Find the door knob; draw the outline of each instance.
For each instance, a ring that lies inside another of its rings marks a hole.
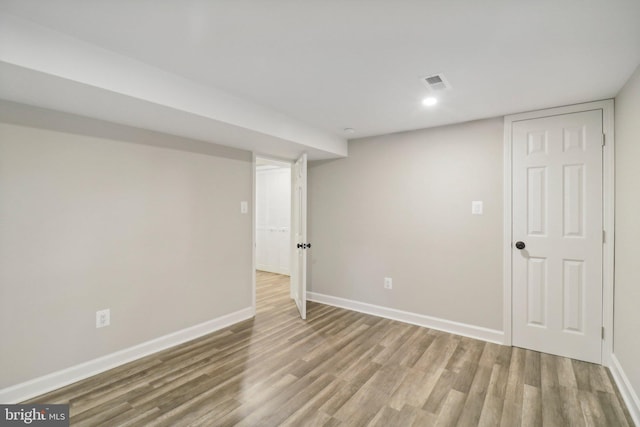
[[[524,249],[526,245],[525,244],[524,242],[520,241],[519,241],[515,243],[516,248],[520,250]]]

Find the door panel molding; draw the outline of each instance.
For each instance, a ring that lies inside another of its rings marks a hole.
[[[504,139],[503,162],[504,167],[503,196],[504,205],[503,252],[503,286],[504,290],[503,311],[504,345],[512,345],[512,312],[512,287],[513,283],[512,252],[513,237],[512,232],[513,217],[512,182],[513,167],[512,162],[512,129],[514,122],[580,112],[596,110],[602,111],[604,141],[603,156],[603,216],[604,240],[602,256],[603,280],[603,300],[602,315],[605,332],[602,344],[602,365],[610,366],[613,347],[613,285],[614,273],[613,269],[614,239],[614,175],[615,171],[614,104],[613,99],[605,100],[504,116]],[[567,135],[563,150],[580,150],[580,132],[578,128],[575,133]],[[544,138],[541,134],[540,138],[533,138],[529,143],[529,150],[545,150]]]

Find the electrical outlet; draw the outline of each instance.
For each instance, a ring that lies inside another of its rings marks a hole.
[[[389,277],[385,277],[384,280],[384,288],[387,289],[392,289],[393,285],[392,280],[393,279]]]
[[[246,201],[241,201],[241,209],[240,207],[241,214],[247,214],[248,212],[248,202]]]
[[[483,201],[472,201],[472,214],[475,215],[482,215],[483,213]]]
[[[110,309],[103,309],[105,310],[100,310],[96,312],[96,328],[100,328],[105,327],[110,325]]]

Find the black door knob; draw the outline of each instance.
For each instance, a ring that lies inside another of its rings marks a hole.
[[[524,242],[520,241],[517,241],[515,245],[517,249],[521,250],[525,248],[525,246],[526,246]]]

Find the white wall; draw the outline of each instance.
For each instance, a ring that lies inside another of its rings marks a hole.
[[[638,265],[640,250],[638,245],[640,240],[640,69],[639,67],[615,99],[616,169],[616,212],[615,273],[614,340],[614,353],[638,398],[640,391],[640,269]],[[636,416],[640,416],[640,406],[636,410]]]
[[[153,133],[132,130],[132,134],[143,133],[146,139],[142,144],[4,123],[0,123],[0,335],[2,343],[0,354],[0,389],[84,362],[251,306],[252,229],[251,215],[240,215],[240,200],[252,201],[252,165],[250,153],[220,148],[213,149],[219,156],[195,152],[198,142],[191,141],[190,152],[152,146]],[[95,329],[95,310],[111,308],[111,327]],[[158,134],[161,145],[180,144],[180,139]],[[93,127],[101,134],[107,127],[88,120],[85,130]],[[42,110],[34,111],[34,115],[47,116]]]
[[[309,289],[313,292],[502,331],[502,185],[503,120],[498,118],[455,125],[350,141],[348,158],[311,163],[309,170],[309,239],[312,244]],[[484,216],[471,216],[471,203],[475,200],[484,200]],[[384,276],[393,277],[393,291],[383,289]]]

